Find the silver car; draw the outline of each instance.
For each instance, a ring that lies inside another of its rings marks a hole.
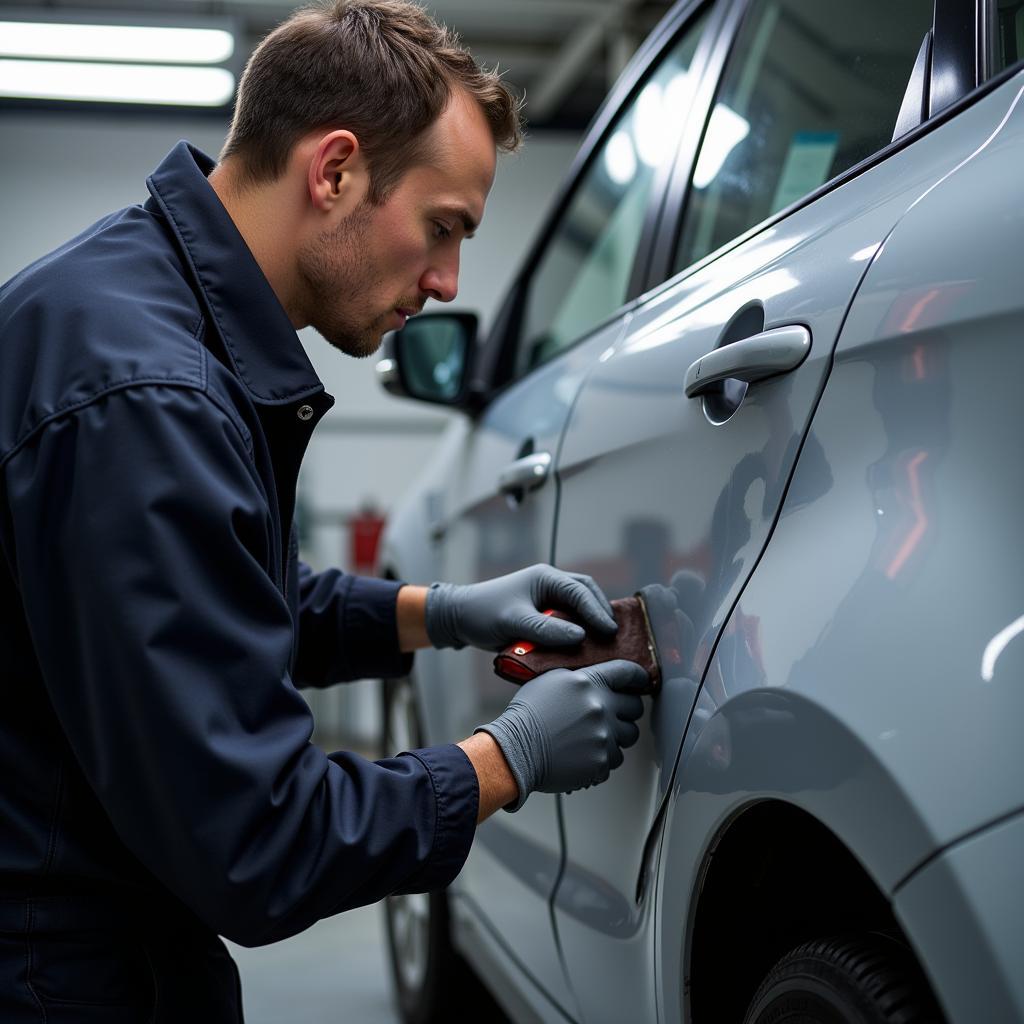
[[[473,315],[424,314],[392,338],[380,372],[390,390],[464,410],[386,531],[381,569],[407,580],[476,581],[541,560],[593,575],[611,598],[643,591],[653,611],[664,685],[646,707],[640,740],[606,784],[567,796],[533,795],[522,810],[484,823],[466,867],[447,893],[390,900],[386,914],[399,1001],[407,1022],[450,1020],[475,974],[516,1022],[812,1022],[998,1024],[1024,1021],[1024,590],[1020,538],[1024,464],[1011,442],[1024,417],[1024,0],[715,0],[678,3],[644,45],[603,107],[491,331],[478,340]],[[453,741],[497,715],[511,695],[483,652],[421,652],[412,678],[385,688],[387,746]]]

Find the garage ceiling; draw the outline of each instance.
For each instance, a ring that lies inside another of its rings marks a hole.
[[[504,69],[507,83],[526,95],[526,114],[531,131],[550,129],[580,130],[588,123],[608,89],[644,37],[670,7],[672,0],[426,0],[425,5],[441,20],[458,31],[464,42],[482,63]],[[166,14],[170,18],[229,17],[236,21],[247,51],[298,5],[277,0],[154,0],[144,3],[121,0],[20,0],[14,4],[0,1],[0,11],[45,12],[50,19],[66,10],[80,17],[90,11],[111,15],[145,14],[147,20]]]

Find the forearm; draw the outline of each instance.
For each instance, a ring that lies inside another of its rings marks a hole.
[[[431,646],[425,624],[425,616],[427,587],[406,585],[398,591],[396,602],[396,615],[400,650],[404,653]]]
[[[479,732],[457,744],[466,754],[476,771],[479,788],[479,806],[477,824],[481,823],[497,811],[518,799],[518,787],[498,744],[487,732]]]

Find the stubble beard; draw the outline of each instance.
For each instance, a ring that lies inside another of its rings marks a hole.
[[[366,200],[332,230],[323,233],[298,253],[298,269],[308,294],[309,323],[333,346],[353,357],[366,358],[379,350],[391,311],[384,312],[367,322],[359,316],[365,296],[374,294],[382,279],[369,245],[372,208]]]

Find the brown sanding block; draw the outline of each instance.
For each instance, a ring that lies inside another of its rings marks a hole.
[[[510,682],[521,684],[547,671],[558,668],[576,669],[615,659],[628,659],[641,665],[648,673],[650,684],[642,693],[653,694],[660,684],[661,674],[655,645],[646,607],[640,594],[633,597],[611,601],[611,606],[619,628],[614,637],[609,638],[588,634],[580,645],[565,648],[541,647],[529,641],[515,642],[504,649],[494,658],[494,672]],[[544,613],[562,619],[571,619],[568,615],[552,610]]]

